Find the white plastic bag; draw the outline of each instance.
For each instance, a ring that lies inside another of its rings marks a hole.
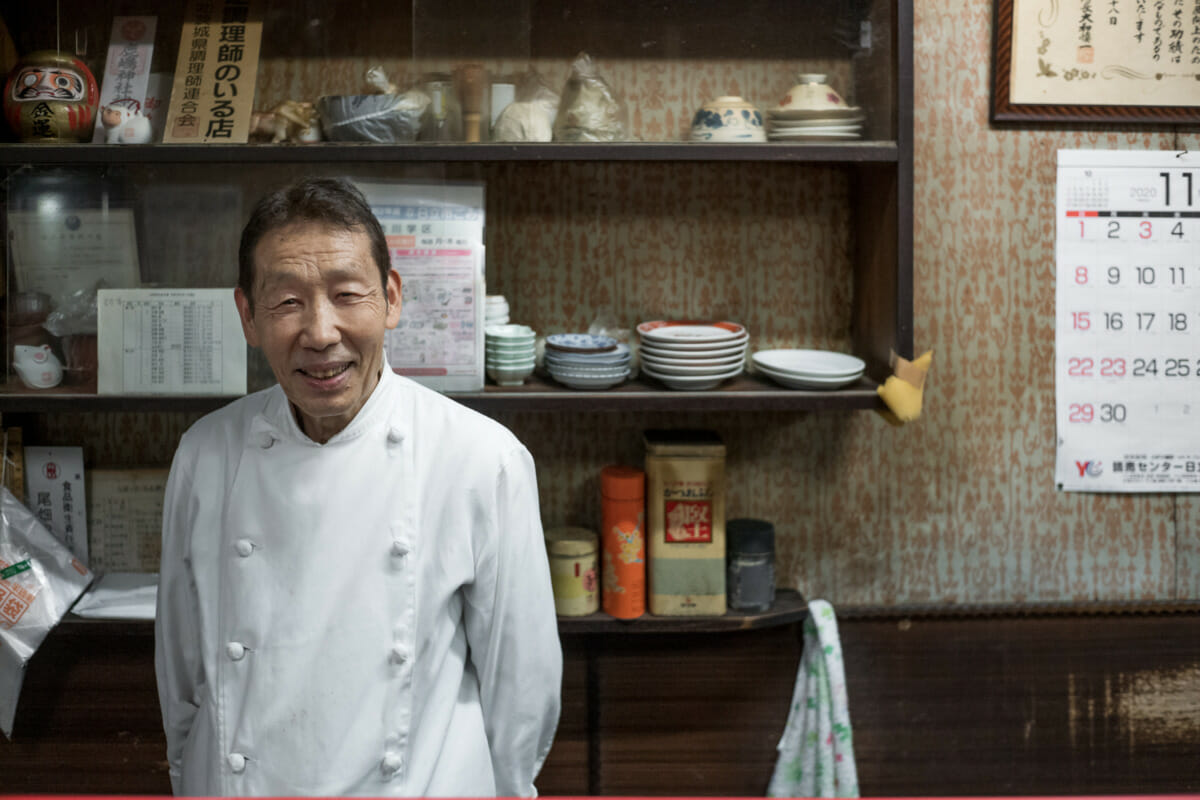
[[[93,574],[76,559],[8,489],[0,486],[0,729],[10,739],[18,700],[26,666],[51,629],[56,625],[91,582]]]

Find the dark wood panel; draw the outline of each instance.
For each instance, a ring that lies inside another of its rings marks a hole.
[[[844,618],[840,622],[860,779],[864,796],[1200,792],[1200,612],[1172,614],[932,617],[872,619]],[[762,795],[774,765],[776,744],[785,723],[800,651],[795,624],[771,629],[717,634],[637,635],[564,633],[564,697],[558,737],[538,783],[542,795],[621,794]],[[153,672],[151,627],[145,624],[71,623],[56,629],[31,662],[11,742],[0,740],[0,773],[6,793],[164,793],[169,791]]]
[[[46,640],[28,666],[11,742],[0,739],[0,768],[4,792],[170,794],[165,741],[157,700],[153,661],[153,637],[148,625],[141,635],[111,635],[103,624],[56,629]]]
[[[561,795],[580,796],[589,793],[589,771],[588,666],[587,651],[580,641],[564,636],[563,643],[564,664],[563,669],[562,709],[552,749],[535,784],[541,796]]]
[[[840,625],[862,795],[969,795],[1186,792],[1200,790],[1200,614],[1183,615],[881,620],[843,620]]]
[[[597,793],[611,795],[764,795],[775,762],[777,742],[785,724],[800,654],[796,625],[721,636],[683,636],[658,639],[607,637],[603,651],[596,653],[598,718],[595,733],[601,770]]]

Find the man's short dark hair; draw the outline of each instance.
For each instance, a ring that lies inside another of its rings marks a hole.
[[[390,262],[386,238],[381,226],[360,190],[346,178],[309,178],[298,181],[264,196],[255,207],[242,232],[238,255],[239,267],[238,286],[253,305],[254,254],[259,241],[268,233],[295,223],[313,223],[351,232],[363,232],[369,237],[372,256],[380,272],[382,284],[386,286]]]

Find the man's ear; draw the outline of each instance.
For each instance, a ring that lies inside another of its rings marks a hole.
[[[259,347],[259,341],[253,317],[253,310],[250,301],[239,286],[234,291],[236,304],[245,339],[250,346]]]
[[[394,329],[398,324],[400,317],[402,296],[401,289],[401,279],[397,271],[391,268],[388,273],[385,287],[385,296],[388,304],[387,308],[386,329]]]

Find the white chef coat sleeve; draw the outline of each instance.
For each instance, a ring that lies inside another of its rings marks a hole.
[[[198,601],[190,572],[187,554],[198,503],[192,480],[177,453],[168,477],[164,500],[162,545],[155,627],[155,663],[157,684],[167,746],[169,773],[174,794],[180,793],[182,755],[185,742],[198,710],[203,671],[201,658]]]
[[[562,656],[540,516],[534,464],[528,451],[520,446],[509,453],[502,464],[494,495],[494,519],[480,521],[487,535],[477,537],[475,581],[465,590],[464,616],[471,656],[480,684],[481,702],[498,797],[537,797],[533,782],[550,750],[559,717],[561,701]]]

